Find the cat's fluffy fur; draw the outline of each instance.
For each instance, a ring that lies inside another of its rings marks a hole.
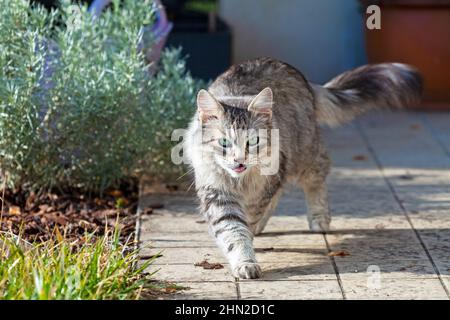
[[[252,243],[253,236],[261,233],[276,206],[284,185],[289,181],[299,185],[304,190],[308,208],[308,220],[311,229],[319,232],[327,231],[331,220],[328,207],[326,179],[331,164],[322,140],[318,124],[323,123],[335,125],[348,121],[367,110],[377,107],[399,107],[418,101],[421,91],[421,77],[412,67],[401,64],[389,64],[367,65],[340,75],[323,86],[308,83],[300,72],[288,64],[269,58],[261,58],[233,66],[214,81],[208,89],[199,91],[197,102],[197,111],[191,122],[185,141],[184,149],[195,173],[195,185],[201,205],[200,209],[209,223],[210,231],[228,259],[234,275],[241,278],[256,278],[261,276],[261,270],[256,260]],[[270,136],[259,140],[258,151],[264,151],[261,156],[256,157],[250,152],[253,147],[248,144],[249,135],[239,129],[279,129],[279,151],[274,149]],[[278,169],[274,175],[262,175],[260,171],[262,162],[276,151],[279,156]],[[225,142],[229,143],[225,147],[221,145]],[[239,165],[245,170],[240,172]]]

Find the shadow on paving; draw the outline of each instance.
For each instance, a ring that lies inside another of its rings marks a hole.
[[[336,262],[339,275],[365,273],[369,267],[377,266],[382,275],[392,273],[402,273],[401,277],[408,277],[408,274],[413,274],[432,277],[436,274],[434,269],[420,243],[415,237],[413,231],[409,229],[389,229],[383,230],[363,229],[357,230],[353,229],[332,230],[326,234],[330,245],[330,251],[337,255],[332,257]],[[449,257],[450,247],[450,229],[419,229],[418,232],[424,235],[426,239],[430,240],[429,249],[433,251],[434,255],[441,258],[436,263],[441,275],[446,276],[450,275],[450,261]],[[265,270],[263,278],[274,280],[289,280],[289,275],[318,274],[323,274],[328,262],[324,260],[317,263],[313,261],[305,263],[304,261],[295,266],[295,259],[288,268],[284,265],[278,269],[276,263],[271,264],[270,268]],[[277,247],[270,250],[257,248],[256,251],[260,258],[265,254],[281,254],[294,253],[310,255],[327,256],[328,254],[317,248],[305,248]],[[279,236],[300,235],[313,234],[306,230],[287,230],[282,232],[272,232],[262,233],[258,238],[271,238]]]

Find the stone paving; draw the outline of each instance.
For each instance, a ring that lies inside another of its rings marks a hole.
[[[198,212],[196,199],[192,193],[175,192],[169,193],[153,193],[144,187],[139,208],[155,203],[163,203],[164,207],[141,217],[140,240],[142,248],[141,259],[160,253],[149,271],[160,270],[153,276],[159,280],[173,282],[188,289],[163,297],[170,299],[450,299],[450,113],[428,113],[400,112],[371,114],[340,128],[323,130],[333,162],[333,168],[328,180],[332,218],[332,230],[327,235],[312,233],[308,230],[305,214],[306,210],[302,192],[294,187],[287,188],[275,214],[262,234],[254,239],[258,260],[263,269],[263,278],[256,280],[242,280],[233,278],[224,258],[207,232],[207,226]],[[225,265],[223,269],[206,270],[193,264],[204,260]]]

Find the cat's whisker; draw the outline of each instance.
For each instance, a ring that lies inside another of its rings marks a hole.
[[[178,181],[179,180],[188,174],[192,173],[193,171],[194,173],[194,168],[190,168],[189,170],[176,179]]]
[[[193,180],[191,184],[188,186],[187,191],[189,192],[191,189],[195,184],[195,180]]]

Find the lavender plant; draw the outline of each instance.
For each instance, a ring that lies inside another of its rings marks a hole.
[[[181,169],[170,162],[170,135],[173,129],[185,127],[194,105],[195,93],[199,84],[187,73],[178,50],[167,51],[163,53],[157,73],[151,76],[143,52],[137,49],[143,38],[142,27],[151,24],[154,18],[150,0],[135,1],[131,0],[113,1],[112,7],[94,20],[86,7],[62,1],[60,8],[49,12],[37,6],[31,8],[26,0],[0,0],[0,137],[0,175],[10,186],[34,189],[71,186],[91,190],[102,190],[122,180],[145,174],[160,178],[176,177]]]

